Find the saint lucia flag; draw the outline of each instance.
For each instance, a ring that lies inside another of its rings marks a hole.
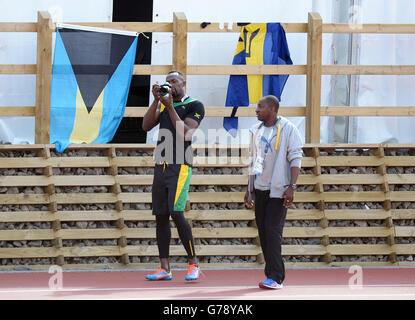
[[[57,152],[61,153],[72,143],[80,144],[85,143],[106,143],[111,141],[123,117],[132,76],[136,52],[137,40],[137,33],[86,27],[66,25],[57,25],[56,38],[52,72],[51,97],[50,143],[55,144]]]
[[[284,29],[279,23],[267,23],[265,24],[248,24],[242,27],[237,47],[232,65],[280,65],[293,64],[290,55]],[[280,101],[282,92],[289,75],[231,75],[229,81],[226,101],[225,105],[234,107],[231,117],[224,117],[224,127],[232,136],[236,136],[236,131],[238,127],[238,118],[234,116],[237,107],[258,103],[259,99],[266,95],[275,95]]]

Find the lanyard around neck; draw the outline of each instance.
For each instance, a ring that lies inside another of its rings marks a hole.
[[[277,121],[275,125],[272,128],[268,137],[268,139],[264,137],[265,127],[265,125],[263,124],[261,129],[260,136],[260,141],[264,142],[266,144],[265,151],[265,155],[271,147],[270,142],[271,144],[272,137],[274,130],[278,123],[277,135],[275,147],[275,151],[277,151],[278,150],[279,142],[281,127],[281,123],[279,120],[281,119],[277,119]],[[259,143],[257,146],[257,152],[259,152]]]

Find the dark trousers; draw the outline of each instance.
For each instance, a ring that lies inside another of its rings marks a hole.
[[[264,270],[266,277],[274,280],[281,284],[284,280],[285,276],[285,268],[281,252],[282,236],[287,210],[283,205],[283,198],[270,198],[268,191],[255,190],[255,214],[260,242],[265,262],[265,270]]]
[[[169,215],[156,215],[156,236],[159,253],[159,258],[169,258],[170,245],[171,237],[171,230],[170,226]],[[187,253],[188,258],[195,258],[195,253],[194,244],[191,227],[188,222],[185,218],[183,213],[175,213],[171,215],[174,222],[178,231],[179,237]]]

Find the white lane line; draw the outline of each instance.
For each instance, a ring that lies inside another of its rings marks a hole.
[[[183,289],[186,290],[221,290],[238,289],[242,290],[251,289],[258,289],[258,286],[182,286],[178,287],[132,287],[116,288],[118,287],[110,288],[70,288],[52,289],[46,288],[40,289],[8,289],[0,290],[0,293],[25,293],[48,292],[72,292],[95,291],[155,291],[162,290],[160,291],[179,290]],[[283,289],[294,289],[298,288],[302,289],[325,288],[344,288],[355,289],[354,287],[350,287],[347,285],[285,285]],[[372,284],[370,285],[363,285],[361,289],[368,288],[392,287],[399,288],[408,288],[415,287],[415,284]]]

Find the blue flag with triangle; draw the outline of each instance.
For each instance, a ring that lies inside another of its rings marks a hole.
[[[56,37],[52,70],[51,99],[50,143],[55,144],[57,152],[61,153],[71,144],[107,143],[112,140],[123,117],[127,100],[134,67],[137,43],[137,33],[126,33],[104,29],[58,25],[56,32]]]

